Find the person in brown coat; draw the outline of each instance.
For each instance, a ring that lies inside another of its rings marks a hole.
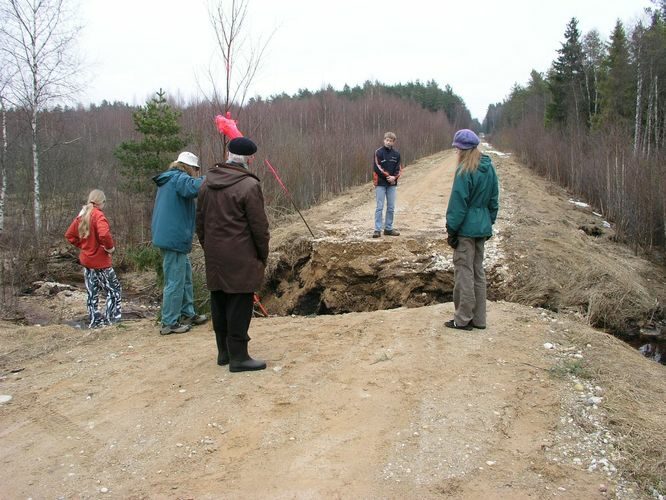
[[[261,370],[267,368],[264,361],[252,359],[248,353],[248,331],[252,316],[254,292],[261,286],[269,251],[269,237],[268,222],[264,207],[264,201],[259,178],[247,169],[258,147],[249,138],[239,137],[230,141],[228,147],[229,155],[226,163],[219,163],[209,170],[199,192],[196,214],[196,232],[204,251],[207,285],[211,295],[211,313],[218,351],[217,365],[228,365],[231,372]]]

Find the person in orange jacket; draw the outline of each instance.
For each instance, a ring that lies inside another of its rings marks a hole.
[[[69,242],[80,249],[79,260],[84,269],[84,278],[87,294],[87,308],[89,316],[89,328],[97,328],[119,322],[121,318],[121,285],[112,266],[111,254],[116,251],[108,222],[102,210],[106,201],[105,194],[100,190],[96,189],[90,192],[87,202],[72,222],[66,232],[65,237]],[[106,309],[103,316],[98,309],[99,288],[104,288],[106,295]]]

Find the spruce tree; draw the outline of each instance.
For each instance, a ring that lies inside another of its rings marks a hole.
[[[552,94],[552,100],[547,109],[546,116],[546,123],[562,126],[582,122],[587,124],[589,115],[589,102],[586,95],[585,86],[584,56],[577,19],[573,17],[565,29],[565,40],[558,52],[558,57],[553,63],[548,80],[548,84]]]
[[[149,180],[175,159],[175,153],[181,150],[188,142],[185,138],[180,135],[180,127],[178,120],[180,113],[169,106],[166,100],[164,91],[160,89],[146,104],[133,113],[133,120],[137,131],[143,135],[141,142],[129,141],[121,143],[116,149],[114,153],[121,163],[121,171],[126,181],[125,187],[129,190],[135,192],[148,192],[152,191],[153,183]]]
[[[619,118],[626,126],[632,123],[635,111],[635,76],[631,64],[629,46],[622,22],[618,20],[611,36],[608,54],[603,63],[603,71],[600,88],[602,106],[601,115],[601,123],[615,123]]]

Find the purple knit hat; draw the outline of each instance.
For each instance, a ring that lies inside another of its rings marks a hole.
[[[452,146],[459,149],[463,150],[467,150],[475,148],[480,142],[479,138],[472,130],[466,129],[461,129],[455,133],[453,140]]]

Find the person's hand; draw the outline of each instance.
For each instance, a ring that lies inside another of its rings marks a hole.
[[[390,184],[395,184],[396,178],[393,176],[389,175],[388,177],[387,175],[387,180],[389,183]]]
[[[458,233],[451,231],[447,223],[446,225],[447,238],[447,242],[452,248],[456,249],[458,245],[458,241],[457,234]]]

